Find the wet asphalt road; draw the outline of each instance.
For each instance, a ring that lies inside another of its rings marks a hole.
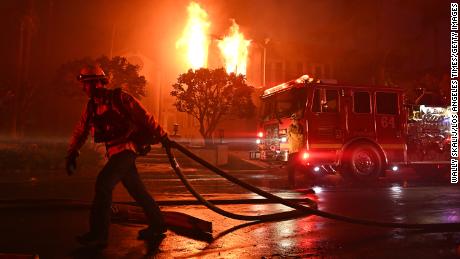
[[[288,221],[253,224],[226,218],[208,210],[202,206],[167,206],[163,210],[180,211],[213,222],[213,241],[209,243],[180,236],[170,231],[155,256],[157,258],[349,258],[460,258],[460,232],[423,232],[411,230],[391,229],[353,225],[311,216]],[[344,183],[337,177],[322,177],[314,188],[315,195],[302,188],[292,190],[287,187],[287,180],[283,169],[275,167],[267,170],[239,170],[230,172],[235,176],[282,197],[291,198],[309,197],[317,201],[321,210],[349,216],[386,221],[418,223],[451,222],[460,222],[460,188],[445,181],[436,181],[409,173],[393,174],[373,185],[357,186]],[[110,244],[106,251],[99,252],[83,250],[73,241],[74,236],[86,232],[88,211],[84,209],[53,209],[32,210],[2,209],[0,215],[0,252],[38,253],[41,258],[142,258],[148,250],[142,242],[135,240],[136,234],[142,225],[112,224]],[[61,171],[32,177],[4,180],[0,182],[0,198],[5,199],[32,198],[37,199],[56,198],[91,201],[95,173],[81,172],[73,177],[64,176]],[[147,188],[157,200],[170,200],[193,199],[172,172],[163,164],[152,164],[147,161],[139,161],[138,166]],[[184,170],[194,186],[207,198],[224,199],[260,198],[205,170],[189,168]],[[255,215],[289,210],[285,206],[273,204],[257,205],[224,205],[220,207],[233,212]],[[114,192],[114,200],[121,201],[131,200],[125,190],[119,185]]]

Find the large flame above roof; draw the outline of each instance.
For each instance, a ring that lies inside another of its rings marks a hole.
[[[188,14],[188,20],[185,28],[183,32],[182,36],[176,43],[176,48],[180,49],[184,49],[186,53],[187,63],[189,68],[196,69],[204,67],[207,67],[208,51],[210,40],[208,31],[211,24],[208,19],[208,15],[205,10],[200,7],[200,5],[192,1],[187,8]]]
[[[246,75],[248,56],[248,49],[250,44],[250,40],[246,40],[243,34],[239,31],[239,27],[237,23],[233,20],[232,25],[229,32],[229,35],[224,37],[223,39],[218,41],[218,46],[224,59],[225,67],[227,73],[233,73]]]

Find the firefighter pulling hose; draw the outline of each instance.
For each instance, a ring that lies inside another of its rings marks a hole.
[[[138,154],[146,154],[150,149],[150,144],[159,143],[166,147],[169,140],[166,133],[162,128],[135,98],[119,89],[109,89],[105,87],[108,83],[108,79],[99,65],[86,65],[80,72],[77,78],[81,83],[82,89],[89,98],[87,105],[82,114],[80,122],[74,130],[67,153],[66,162],[67,174],[72,175],[75,170],[77,157],[90,132],[93,132],[94,143],[105,143],[108,161],[99,174],[95,186],[95,195],[92,204],[89,223],[89,232],[77,237],[77,241],[84,246],[106,247],[108,243],[112,194],[114,188],[120,181],[130,194],[143,209],[148,222],[149,227],[140,231],[138,239],[161,242],[167,229],[165,221],[158,205],[147,191],[138,174],[135,161]]]

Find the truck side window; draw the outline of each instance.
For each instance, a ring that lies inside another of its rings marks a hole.
[[[316,89],[314,93],[314,95],[312,107],[312,111],[315,112],[337,112],[338,110],[338,91],[336,90],[332,90]]]
[[[370,113],[371,111],[370,100],[370,96],[368,92],[356,91],[358,92],[354,92],[353,99],[353,108],[355,113]]]
[[[321,94],[320,89],[315,89],[313,101],[312,107],[312,111],[315,112],[321,112]]]
[[[388,114],[392,115],[397,114],[398,108],[398,101],[397,94],[395,93],[381,92],[377,92],[376,95],[376,109],[378,114]]]
[[[326,101],[322,108],[323,112],[337,112],[338,110],[338,91],[336,90],[326,90]]]

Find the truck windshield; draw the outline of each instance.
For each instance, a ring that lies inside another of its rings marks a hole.
[[[306,105],[307,99],[306,88],[297,88],[291,90],[280,93],[263,99],[263,113],[262,111],[263,120],[269,120],[279,118],[290,117],[293,113],[297,113],[298,115],[302,116]]]

